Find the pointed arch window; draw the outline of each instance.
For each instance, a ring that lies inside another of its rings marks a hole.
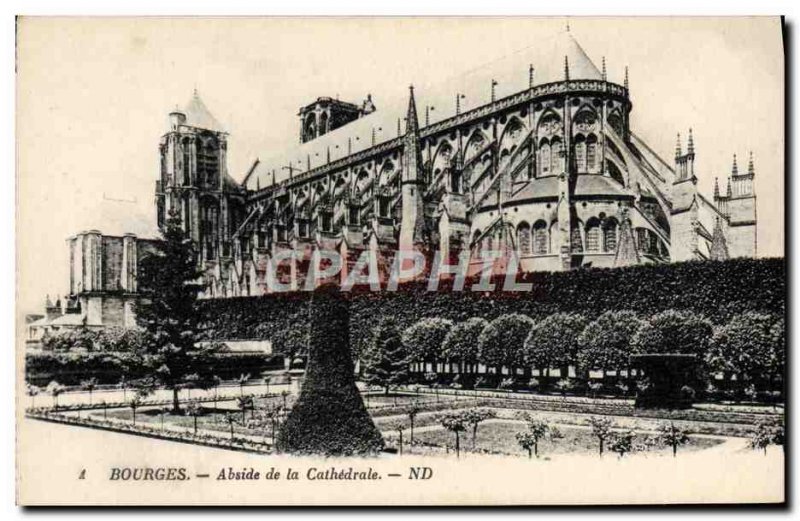
[[[572,227],[570,236],[571,248],[573,252],[583,252],[583,244],[580,227],[577,224]]]
[[[548,247],[549,243],[547,231],[547,226],[545,222],[540,220],[535,223],[533,232],[534,244],[534,249],[533,253],[539,255],[548,254]]]
[[[531,232],[529,224],[523,221],[518,227],[517,231],[519,251],[521,255],[528,255],[531,251]]]
[[[604,251],[609,252],[615,252],[617,248],[617,235],[618,227],[616,219],[610,219],[604,224],[603,231],[603,235]]]
[[[592,134],[587,137],[586,143],[586,168],[587,172],[594,173],[597,169],[597,140],[596,135]]]
[[[588,221],[586,228],[586,252],[600,252],[600,238],[601,240],[599,223],[595,218]]]
[[[539,157],[539,175],[542,176],[549,174],[551,165],[551,149],[549,144],[545,139],[540,146]]]
[[[575,140],[574,150],[575,156],[575,160],[577,172],[581,173],[586,172],[587,165],[586,156],[586,140],[582,135],[578,135]]]
[[[558,174],[563,171],[562,142],[558,139],[554,139],[551,148],[551,167],[550,169],[553,173]]]

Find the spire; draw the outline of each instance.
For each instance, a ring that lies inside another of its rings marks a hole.
[[[728,198],[730,199],[732,196],[732,183],[730,177],[728,180],[726,193]]]
[[[604,81],[608,80],[607,79],[606,60],[604,55],[602,58],[602,80]]]
[[[329,163],[330,163],[331,159],[330,151],[330,147],[329,145],[326,149],[326,162]]]
[[[733,177],[738,176],[738,172],[737,157],[735,153],[733,155],[733,160],[731,173]]]
[[[414,88],[412,84],[409,87],[410,96],[409,94],[409,104],[408,106],[406,132],[409,133],[416,133],[418,130],[418,125],[417,112],[414,94]]]
[[[534,84],[534,75],[535,69],[533,65],[534,64],[529,64],[529,88],[533,88]]]
[[[625,66],[624,75],[624,88],[629,91],[629,77],[628,66]]]
[[[564,75],[565,81],[569,81],[570,77],[569,72],[569,64],[568,57],[566,54],[564,57]]]
[[[614,267],[624,267],[639,264],[640,260],[638,251],[636,247],[632,225],[627,208],[623,208],[620,214],[619,238],[614,261]]]
[[[690,126],[689,131],[688,138],[687,153],[688,154],[694,154],[694,145],[693,138],[692,129]]]
[[[714,177],[714,198],[717,199],[720,197],[720,192],[719,188],[718,177]]]
[[[680,133],[678,133],[677,136],[675,152],[675,157],[676,159],[682,156],[682,150],[680,138]]]
[[[753,176],[754,176],[755,172],[754,171],[754,166],[753,155],[752,151],[749,152],[748,171],[748,175]]]

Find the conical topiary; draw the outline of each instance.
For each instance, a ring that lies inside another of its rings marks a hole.
[[[336,287],[325,286],[315,291],[311,299],[309,321],[309,359],[301,393],[276,439],[276,449],[281,452],[300,454],[317,454],[334,456],[375,454],[383,448],[383,439],[368,413],[355,383],[354,368],[349,345],[349,304]]]

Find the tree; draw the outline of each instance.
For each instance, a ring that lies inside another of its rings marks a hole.
[[[58,396],[66,390],[65,386],[54,380],[49,383],[45,389],[45,392],[53,397],[54,409],[58,410]]]
[[[641,323],[633,311],[607,311],[586,326],[578,338],[578,364],[583,371],[617,369],[628,366],[630,351],[630,341],[639,328]]]
[[[578,348],[578,338],[588,322],[584,316],[576,313],[555,313],[547,317],[533,326],[525,342],[525,357],[527,365],[540,369],[540,374],[544,375],[550,368],[559,367],[562,378],[568,378],[568,365],[576,365]]]
[[[414,426],[416,417],[422,409],[417,400],[416,399],[410,407],[407,413],[410,421],[410,443],[413,443],[414,439]]]
[[[524,364],[524,343],[534,323],[530,317],[515,313],[502,315],[488,324],[480,334],[478,343],[479,359],[484,365],[496,367],[499,374],[501,367],[506,366],[513,369]]]
[[[471,428],[472,432],[472,448],[475,449],[476,445],[476,440],[478,425],[484,421],[496,417],[496,412],[490,409],[478,408],[473,408],[463,412],[463,419],[466,426]]]
[[[233,413],[229,412],[225,414],[225,419],[229,426],[231,439],[235,438],[234,437],[234,424],[237,423],[236,415]]]
[[[440,424],[447,430],[454,433],[456,442],[455,446],[457,457],[460,457],[460,433],[466,430],[463,414],[453,412],[440,416],[439,419]]]
[[[240,396],[244,397],[243,389],[244,385],[251,379],[251,375],[249,373],[247,374],[241,374],[238,379],[237,381],[239,385],[240,389]]]
[[[690,311],[678,311],[670,309],[656,314],[642,321],[641,325],[630,341],[634,352],[641,354],[696,354],[701,361],[706,356],[713,334],[713,326],[710,321],[700,315]]]
[[[452,321],[440,318],[424,318],[406,329],[402,336],[402,341],[410,361],[420,363],[434,363],[445,358],[443,349],[444,341],[453,326]]]
[[[611,441],[608,448],[613,452],[617,453],[621,458],[633,450],[634,445],[633,441],[635,437],[635,432],[631,430],[627,430],[627,431],[616,433],[612,436]]]
[[[394,319],[390,317],[384,317],[378,324],[373,333],[373,338],[365,354],[364,379],[367,384],[383,387],[387,396],[391,387],[405,383],[408,378],[408,358],[406,349],[402,341]]]
[[[198,416],[202,413],[202,409],[198,402],[194,401],[187,402],[186,410],[186,414],[193,418],[193,427],[194,435],[197,435],[197,431],[198,427],[197,420]]]
[[[211,385],[214,391],[213,398],[214,409],[217,410],[218,393],[219,387],[222,381],[222,379],[216,374],[211,376]]]
[[[183,231],[180,216],[177,211],[171,211],[162,230],[162,240],[154,244],[156,251],[142,258],[139,263],[138,280],[140,297],[136,305],[136,317],[138,325],[147,332],[146,340],[136,347],[136,353],[147,376],[173,392],[173,412],[181,411],[178,393],[187,375],[208,373],[213,366],[214,355],[220,348],[214,343],[197,344],[200,318],[196,305],[202,273],[198,268],[196,251],[193,243]]]
[[[403,434],[405,426],[401,421],[397,421],[390,425],[390,429],[396,431],[399,437],[399,454],[402,455],[403,453]]]
[[[746,312],[735,316],[726,324],[720,327],[715,331],[708,354],[708,363],[712,370],[736,374],[742,390],[754,380],[772,375],[777,358],[776,352],[783,353],[783,345],[776,350],[776,340],[773,328],[778,320],[772,315],[754,312]]]
[[[763,450],[766,456],[768,446],[773,444],[783,446],[785,438],[784,426],[780,420],[762,419],[755,424],[755,428],[751,436],[750,444],[753,449],[759,449]]]
[[[658,428],[659,438],[663,443],[672,447],[673,453],[673,457],[676,457],[678,447],[689,442],[689,437],[687,431],[675,426],[673,422],[668,423],[670,424],[663,424]]]
[[[604,445],[607,439],[611,436],[612,430],[612,423],[610,419],[597,417],[590,417],[589,422],[592,428],[592,432],[599,442],[599,453],[602,457],[604,450]]]
[[[529,458],[531,457],[531,448],[534,454],[538,459],[538,444],[550,431],[550,426],[544,421],[533,418],[527,412],[519,416],[527,422],[527,430],[521,433],[517,433],[516,436],[518,442],[522,448],[528,450]],[[561,435],[556,430],[557,436]]]
[[[457,323],[450,329],[443,342],[442,347],[443,356],[449,361],[459,364],[459,372],[463,373],[468,371],[474,373],[476,364],[478,363],[478,343],[480,335],[489,322],[479,317],[474,317],[463,322]]]
[[[132,412],[132,420],[134,427],[136,424],[136,412],[142,403],[142,400],[139,394],[137,392],[131,399],[128,404]]]
[[[246,418],[246,411],[254,408],[254,400],[252,395],[244,395],[237,398],[237,404],[239,408],[242,412],[242,424],[244,425]]]
[[[97,386],[98,380],[93,377],[88,379],[81,381],[80,385],[81,389],[85,390],[89,392],[89,404],[92,405],[92,395],[93,391]]]
[[[537,447],[538,441],[530,431],[523,431],[515,434],[518,443],[522,448],[528,452],[529,458],[532,458],[534,448]]]
[[[383,448],[383,438],[368,413],[355,383],[353,357],[350,349],[349,322],[349,302],[336,286],[323,285],[311,295],[310,310],[309,361],[301,393],[276,438],[276,448],[281,452],[335,456],[375,454]]]
[[[31,397],[31,408],[35,408],[35,397],[42,391],[38,386],[28,383],[26,385],[26,394]]]

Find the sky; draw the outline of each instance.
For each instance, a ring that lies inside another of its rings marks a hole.
[[[535,46],[565,28],[566,18],[147,18],[21,18],[17,36],[17,201],[18,309],[22,312],[40,311],[45,294],[62,295],[68,288],[68,237],[84,229],[98,229],[107,234],[133,232],[143,236],[155,236],[154,184],[158,173],[158,141],[167,129],[167,115],[175,106],[187,104],[194,88],[229,133],[228,169],[240,181],[256,157],[266,158],[299,143],[298,108],[323,95],[359,103],[370,93],[379,109],[407,98],[408,85],[436,85]],[[633,106],[631,128],[669,162],[674,155],[676,133],[693,129],[699,190],[711,197],[714,177],[719,175],[723,190],[734,152],[742,169],[751,150],[755,156],[759,256],[783,256],[784,247],[784,73],[780,21],[776,18],[569,18],[569,29],[598,68],[605,55],[610,81],[622,82],[624,66],[628,65]],[[485,99],[472,95],[461,103],[464,110],[489,102],[488,85]],[[432,120],[448,116],[452,108],[439,105]],[[426,103],[423,87],[416,98],[420,112]],[[497,88],[497,97],[513,94],[501,84]]]

